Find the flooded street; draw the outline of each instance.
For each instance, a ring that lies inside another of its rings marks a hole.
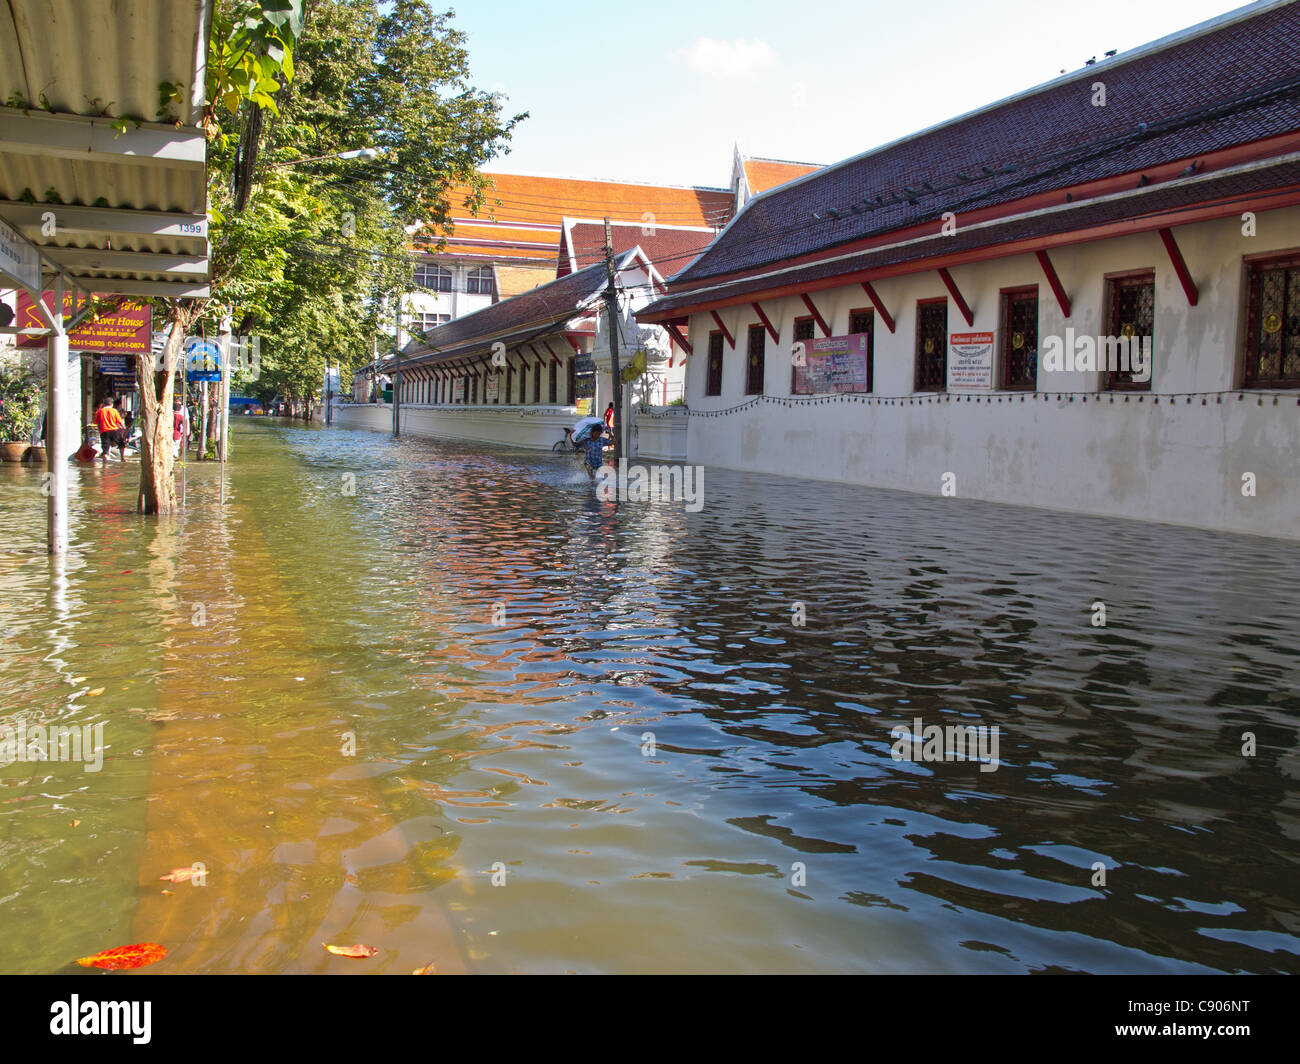
[[[530,452],[237,418],[224,518],[215,465],[188,465],[186,514],[157,522],[133,514],[137,465],[73,470],[71,555],[58,573],[45,554],[40,471],[0,467],[0,725],[103,725],[103,764],[20,761],[0,766],[0,972],[67,972],[76,958],[129,942],[162,942],[171,953],[150,972],[407,972],[432,962],[440,972],[1300,972],[1300,551],[1294,543],[707,469],[700,513],[676,503],[601,503],[571,460]],[[891,728],[921,724],[998,727],[997,763],[895,760]],[[376,945],[368,961],[329,956],[321,943]],[[202,863],[204,884],[159,882],[171,869]]]

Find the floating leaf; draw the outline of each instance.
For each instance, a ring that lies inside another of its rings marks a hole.
[[[92,697],[100,695],[104,693],[105,688],[101,687],[96,689],[88,690],[86,693],[87,697]]]
[[[159,879],[176,883],[180,883],[189,881],[198,876],[205,874],[206,869],[191,867],[172,869],[168,874],[160,876]]]
[[[321,943],[329,952],[336,955],[354,958],[367,958],[376,954],[380,951],[375,947],[362,944],[356,944],[346,947],[335,946]]]
[[[77,963],[84,967],[94,967],[111,970],[133,969],[154,963],[165,957],[168,951],[161,945],[154,943],[140,943],[112,949],[90,956],[77,959]]]
[[[164,895],[173,895],[174,897],[175,892],[167,889],[164,889],[160,892]]]
[[[76,828],[82,822],[78,819],[74,819],[71,823],[71,827]]]
[[[432,975],[437,974],[436,970],[436,966],[433,962],[424,967],[416,969],[411,973],[414,975]]]

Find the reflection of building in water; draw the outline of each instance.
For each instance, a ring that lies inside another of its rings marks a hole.
[[[1291,537],[1300,535],[1300,493],[1292,490],[1300,433],[1295,400],[1300,383],[1300,110],[1288,86],[1300,75],[1300,21],[1292,4],[1246,7],[751,197],[709,248],[668,282],[666,295],[637,314],[638,321],[680,331],[689,343],[687,455],[695,463]]]

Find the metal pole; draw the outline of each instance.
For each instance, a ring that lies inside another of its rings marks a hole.
[[[608,318],[614,407],[613,421],[614,447],[614,463],[616,468],[625,451],[623,436],[624,430],[622,414],[622,385],[618,349],[618,303],[615,282],[614,261],[609,217],[604,218],[605,233],[605,251],[608,280],[605,298],[606,313]]]
[[[217,412],[218,423],[220,427],[219,445],[220,455],[220,503],[224,508],[225,494],[225,475],[228,439],[228,416],[229,398],[228,394],[229,378],[230,345],[231,334],[223,321],[220,337],[221,357],[221,380],[218,387],[219,408]]]
[[[401,368],[401,344],[400,340],[401,324],[400,291],[396,296],[395,339],[395,362],[393,386],[393,437],[400,437]]]
[[[209,393],[208,383],[205,379],[201,384],[201,403],[199,429],[199,440],[197,461],[205,460],[207,448]]]
[[[52,324],[54,328],[47,340],[47,378],[46,417],[48,496],[48,552],[55,557],[66,554],[68,544],[68,454],[66,425],[63,413],[63,398],[65,393],[69,344],[64,328],[63,307],[64,281],[61,273],[56,282]],[[43,291],[34,293],[38,302],[43,300]]]

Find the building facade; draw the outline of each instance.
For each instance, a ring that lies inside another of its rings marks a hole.
[[[937,494],[1300,538],[1300,162],[1300,5],[1264,3],[1206,23],[757,196],[638,320],[667,326],[687,343],[688,457],[693,462]]]

